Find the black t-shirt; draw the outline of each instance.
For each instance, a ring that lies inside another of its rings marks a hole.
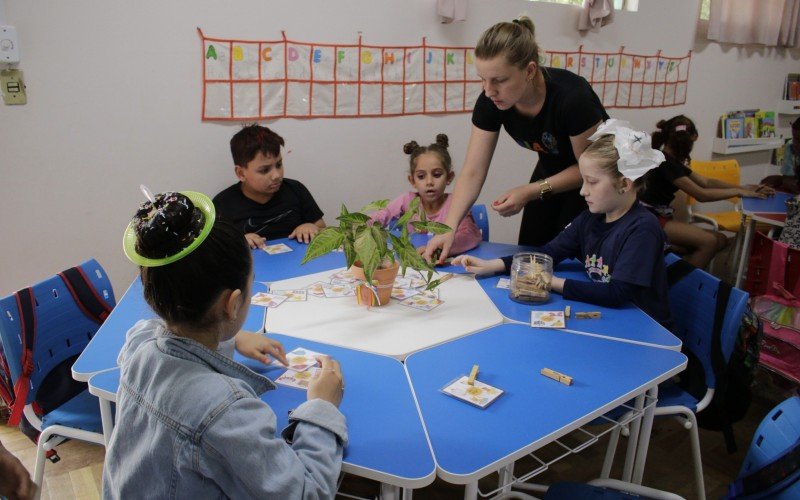
[[[676,179],[692,175],[692,170],[671,156],[666,156],[666,160],[656,168],[646,173],[644,179],[644,185],[638,195],[640,200],[648,205],[655,207],[662,207],[669,206],[675,198],[675,194],[679,188],[673,184]]]
[[[504,111],[498,109],[491,100],[482,93],[478,98],[473,110],[472,121],[475,126],[483,130],[494,132],[499,130],[502,125],[515,141],[521,146],[539,153],[539,160],[534,177],[541,179],[557,173],[577,162],[570,140],[570,136],[577,136],[596,124],[609,118],[599,98],[585,79],[567,70],[554,68],[542,68],[546,84],[546,97],[541,111],[535,118],[520,114],[514,107]]]
[[[284,178],[281,186],[277,193],[265,204],[261,204],[246,197],[241,191],[241,183],[237,183],[225,189],[215,196],[213,200],[216,209],[219,214],[231,221],[245,233],[256,233],[269,240],[287,237],[296,227],[304,223],[314,223],[323,217],[323,213],[306,187],[300,182],[292,179]]]

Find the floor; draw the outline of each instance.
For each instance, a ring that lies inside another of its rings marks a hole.
[[[792,393],[792,388],[779,385],[766,372],[758,371],[753,402],[744,419],[733,426],[739,451],[728,455],[721,433],[701,429],[700,435],[707,496],[710,500],[723,495],[729,482],[736,476],[752,436],[761,419],[776,404]],[[644,480],[645,485],[676,493],[688,499],[696,498],[694,485],[688,434],[673,419],[658,419],[654,427]],[[61,459],[57,464],[47,463],[45,471],[45,484],[42,499],[100,499],[103,453],[102,447],[70,440],[57,448]],[[561,480],[584,481],[598,477],[608,439],[603,438],[600,442],[555,464],[537,478],[537,482],[548,483]],[[36,450],[32,442],[15,428],[0,425],[0,441],[19,458],[32,473]],[[414,497],[420,499],[452,499],[463,498],[463,488],[437,480],[432,485],[414,492]],[[340,491],[370,499],[378,493],[378,485],[371,481],[346,475]],[[496,487],[497,475],[491,475],[480,482],[481,491],[488,492]],[[532,460],[523,460],[517,463],[515,474],[521,474],[533,467]],[[539,451],[542,456],[558,452],[553,446]],[[625,445],[622,439],[620,448]]]

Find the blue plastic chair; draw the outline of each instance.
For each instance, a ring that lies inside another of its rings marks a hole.
[[[762,468],[785,453],[800,440],[800,397],[796,396],[787,399],[771,410],[763,419],[755,433],[738,476],[740,479]],[[760,498],[783,499],[795,499],[800,498],[800,471],[796,470],[770,489],[760,494]],[[733,485],[729,490],[729,496],[733,491]]]
[[[489,241],[489,223],[487,210],[485,204],[475,204],[471,209],[471,214],[475,222],[481,233],[483,241]]]
[[[716,294],[721,280],[700,269],[694,269],[669,289],[669,301],[675,327],[673,331],[681,340],[684,346],[695,355],[703,367],[707,390],[703,397],[699,400],[675,384],[660,387],[655,416],[676,416],[690,433],[695,478],[698,498],[705,499],[705,492],[696,414],[707,408],[714,396],[716,379],[712,364],[712,336],[716,306]],[[721,347],[724,359],[727,364],[734,349],[739,327],[747,305],[748,293],[733,287],[726,308],[721,333]],[[601,476],[606,479],[610,472],[619,433],[616,429],[611,435],[607,457]],[[681,258],[670,253],[665,259],[667,266]]]
[[[79,355],[92,338],[99,325],[87,317],[81,310],[61,277],[56,275],[32,287],[35,300],[36,332],[33,352],[34,370],[30,377],[30,389],[27,396],[24,414],[32,426],[41,432],[38,438],[34,480],[41,490],[46,453],[64,439],[49,439],[54,436],[78,439],[104,445],[98,400],[85,390],[60,406],[43,415],[37,415],[32,404],[37,398],[37,393],[46,376],[57,366],[66,360]],[[13,294],[0,300],[0,335],[12,380],[15,384],[21,375],[23,350],[19,308]],[[99,298],[111,308],[116,304],[109,279],[102,267],[92,259],[81,264],[80,268],[99,294]]]

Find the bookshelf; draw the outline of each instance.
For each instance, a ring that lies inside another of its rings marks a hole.
[[[728,155],[740,153],[745,153],[759,151],[766,151],[778,148],[782,146],[784,142],[783,138],[777,137],[755,138],[727,139],[715,137],[712,146],[712,152],[717,154]]]

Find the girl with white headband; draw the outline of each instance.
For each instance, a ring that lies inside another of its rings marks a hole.
[[[617,308],[631,301],[668,329],[672,323],[667,297],[667,281],[663,255],[665,236],[655,216],[637,201],[637,190],[644,174],[664,161],[663,153],[651,147],[650,136],[644,132],[632,130],[627,122],[611,119],[601,125],[589,139],[593,141],[580,156],[578,164],[583,183],[580,192],[588,204],[588,209],[577,216],[574,221],[551,241],[534,251],[551,255],[554,264],[566,259],[576,258],[583,262],[590,281],[571,280],[552,276],[551,288],[568,299]],[[512,258],[485,260],[464,254],[452,262],[461,265],[469,272],[488,274],[509,271]]]

